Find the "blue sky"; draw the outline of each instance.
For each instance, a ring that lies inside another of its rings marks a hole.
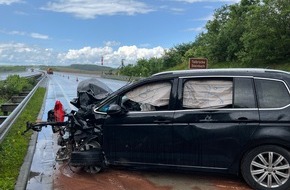
[[[4,65],[57,65],[80,64],[100,64],[102,56],[105,66],[118,67],[124,58],[125,64],[134,63],[141,58],[159,57],[163,55],[164,51],[179,44],[194,41],[196,36],[203,31],[207,21],[211,19],[215,9],[219,8],[225,4],[239,3],[239,0],[123,0],[50,0],[46,1],[34,0],[0,0],[0,64]]]

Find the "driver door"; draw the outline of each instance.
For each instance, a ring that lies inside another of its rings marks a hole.
[[[170,109],[169,105],[172,86],[172,81],[162,82],[146,84],[136,87],[120,95],[117,100],[118,104],[127,110],[128,113],[116,115],[108,115],[103,125],[104,135],[104,148],[109,162],[116,164],[157,164],[159,163],[168,164],[172,162],[172,147],[173,141],[172,130],[172,122],[174,111]]]

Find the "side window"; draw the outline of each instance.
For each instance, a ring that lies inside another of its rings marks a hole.
[[[193,109],[214,108],[221,108],[232,107],[233,97],[233,84],[232,80],[224,79],[215,79],[217,78],[209,79],[192,79],[188,80],[184,83],[183,90],[183,109]]]
[[[255,79],[256,88],[258,99],[258,103],[260,108],[280,108],[286,106],[290,104],[290,97],[289,92],[287,88],[283,82],[279,81],[262,79]]]
[[[235,78],[234,87],[234,108],[257,108],[256,103],[254,90],[253,79],[245,78]]]
[[[160,82],[156,83],[152,83],[143,85],[136,88],[124,94],[121,98],[121,105],[125,108],[130,111],[150,111],[167,110],[169,105],[170,94],[171,90],[171,83],[169,82]]]
[[[115,104],[117,102],[117,98],[113,98],[113,99],[109,101],[102,106],[96,111],[101,112],[107,112],[108,109],[111,104]]]

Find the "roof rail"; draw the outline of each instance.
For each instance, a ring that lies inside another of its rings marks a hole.
[[[189,70],[184,70],[168,71],[157,73],[152,75],[152,76],[156,76],[172,74],[192,73],[197,73],[214,72],[220,71],[223,72],[231,72],[235,71],[244,72],[257,72],[261,73],[266,72],[274,72],[281,73],[290,74],[289,72],[280,70],[267,69],[259,68],[224,68],[220,69],[207,69]]]

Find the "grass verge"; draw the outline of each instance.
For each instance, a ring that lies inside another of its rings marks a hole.
[[[23,111],[14,123],[6,137],[0,145],[0,190],[9,189],[14,189],[15,184],[19,173],[20,168],[24,160],[25,156],[27,152],[28,146],[32,132],[28,132],[25,136],[20,134],[26,129],[26,121],[36,121],[38,115],[42,105],[45,92],[45,88],[38,88],[34,95],[28,103]]]

